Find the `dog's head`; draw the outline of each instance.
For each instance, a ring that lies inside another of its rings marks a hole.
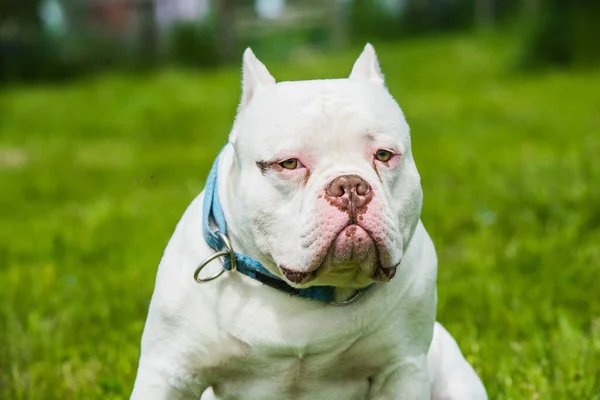
[[[409,129],[401,110],[386,88],[373,47],[368,44],[355,63],[349,78],[276,83],[266,68],[249,49],[244,53],[243,70],[243,95],[230,140],[232,148],[228,185],[226,194],[230,232],[246,253],[258,259],[274,273],[284,278],[295,287],[322,285],[353,288],[362,287],[374,281],[388,281],[394,276],[418,223],[422,202],[420,179],[412,156]]]

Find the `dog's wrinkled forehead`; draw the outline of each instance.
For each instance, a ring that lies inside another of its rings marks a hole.
[[[384,134],[389,136],[401,143],[408,143],[408,127],[400,109],[385,87],[373,47],[368,45],[355,63],[349,78],[345,79],[332,79],[275,83],[275,79],[271,76],[266,68],[253,54],[248,48],[244,55],[243,78],[243,94],[235,124],[230,141],[248,150],[262,150],[266,152],[295,145],[295,140],[315,140],[321,142],[329,137],[351,139],[358,136]],[[327,132],[337,132],[337,135],[327,135]]]

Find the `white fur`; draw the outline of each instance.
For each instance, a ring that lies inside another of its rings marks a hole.
[[[338,175],[359,174],[372,186],[375,196],[365,216],[380,224],[382,263],[401,262],[395,277],[389,283],[378,283],[352,305],[340,307],[291,296],[232,271],[209,283],[199,284],[191,278],[198,263],[215,252],[206,245],[201,230],[203,193],[196,197],[179,222],[161,260],[143,338],[139,369],[131,399],[240,399],[244,400],[333,399],[486,400],[484,387],[448,333],[435,322],[437,261],[434,246],[419,218],[422,199],[418,173],[410,149],[409,128],[400,109],[385,88],[373,47],[368,44],[352,69],[351,79],[276,83],[262,63],[248,49],[244,55],[242,100],[229,143],[219,163],[219,192],[235,250],[258,259],[270,270],[283,278],[279,265],[290,265],[302,269],[317,268],[324,253],[319,243],[325,239],[334,220],[343,221],[338,211],[318,200],[324,186]],[[332,265],[308,284],[334,284],[343,298],[370,279],[370,268],[348,275]],[[255,162],[295,152],[310,161],[310,177],[300,175],[303,171],[261,172]],[[395,167],[377,166],[365,148],[396,147],[403,155]],[[218,271],[221,265],[215,260],[203,274]]]

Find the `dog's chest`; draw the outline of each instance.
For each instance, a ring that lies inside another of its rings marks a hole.
[[[371,378],[380,373],[390,360],[390,353],[369,338],[362,338],[349,342],[339,343],[333,346],[310,345],[306,346],[251,344],[235,340],[229,343],[219,357],[218,363],[203,371],[212,378],[215,395],[220,399],[268,400],[273,399],[328,399],[332,398],[355,399],[367,399]]]

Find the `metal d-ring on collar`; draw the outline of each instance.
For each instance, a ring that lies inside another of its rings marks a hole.
[[[306,288],[294,288],[264,267],[259,261],[244,254],[236,253],[227,235],[227,226],[218,193],[218,172],[219,156],[215,161],[207,179],[204,192],[202,224],[203,235],[207,245],[216,252],[200,263],[194,272],[194,280],[199,283],[205,283],[218,278],[226,271],[236,271],[271,287],[297,297],[315,300],[337,306],[347,305],[356,301],[371,285],[358,289],[354,295],[348,299],[340,302],[335,300],[335,287],[329,286],[314,286]],[[198,275],[208,264],[217,258],[221,259],[222,269],[209,277],[202,278]]]
[[[344,306],[350,304],[354,302],[361,296],[364,291],[364,289],[357,289],[353,296],[346,300],[342,301],[332,301],[328,303],[334,306]]]
[[[221,232],[217,231],[216,234],[222,241],[225,247],[225,249],[219,251],[211,255],[201,262],[194,272],[194,280],[199,283],[208,282],[213,280],[221,276],[227,269],[223,268],[219,271],[212,275],[206,278],[201,278],[199,275],[200,273],[209,263],[217,258],[220,258],[225,256],[229,256],[231,267],[230,271],[237,271],[237,262],[234,250],[229,239],[226,235]]]

